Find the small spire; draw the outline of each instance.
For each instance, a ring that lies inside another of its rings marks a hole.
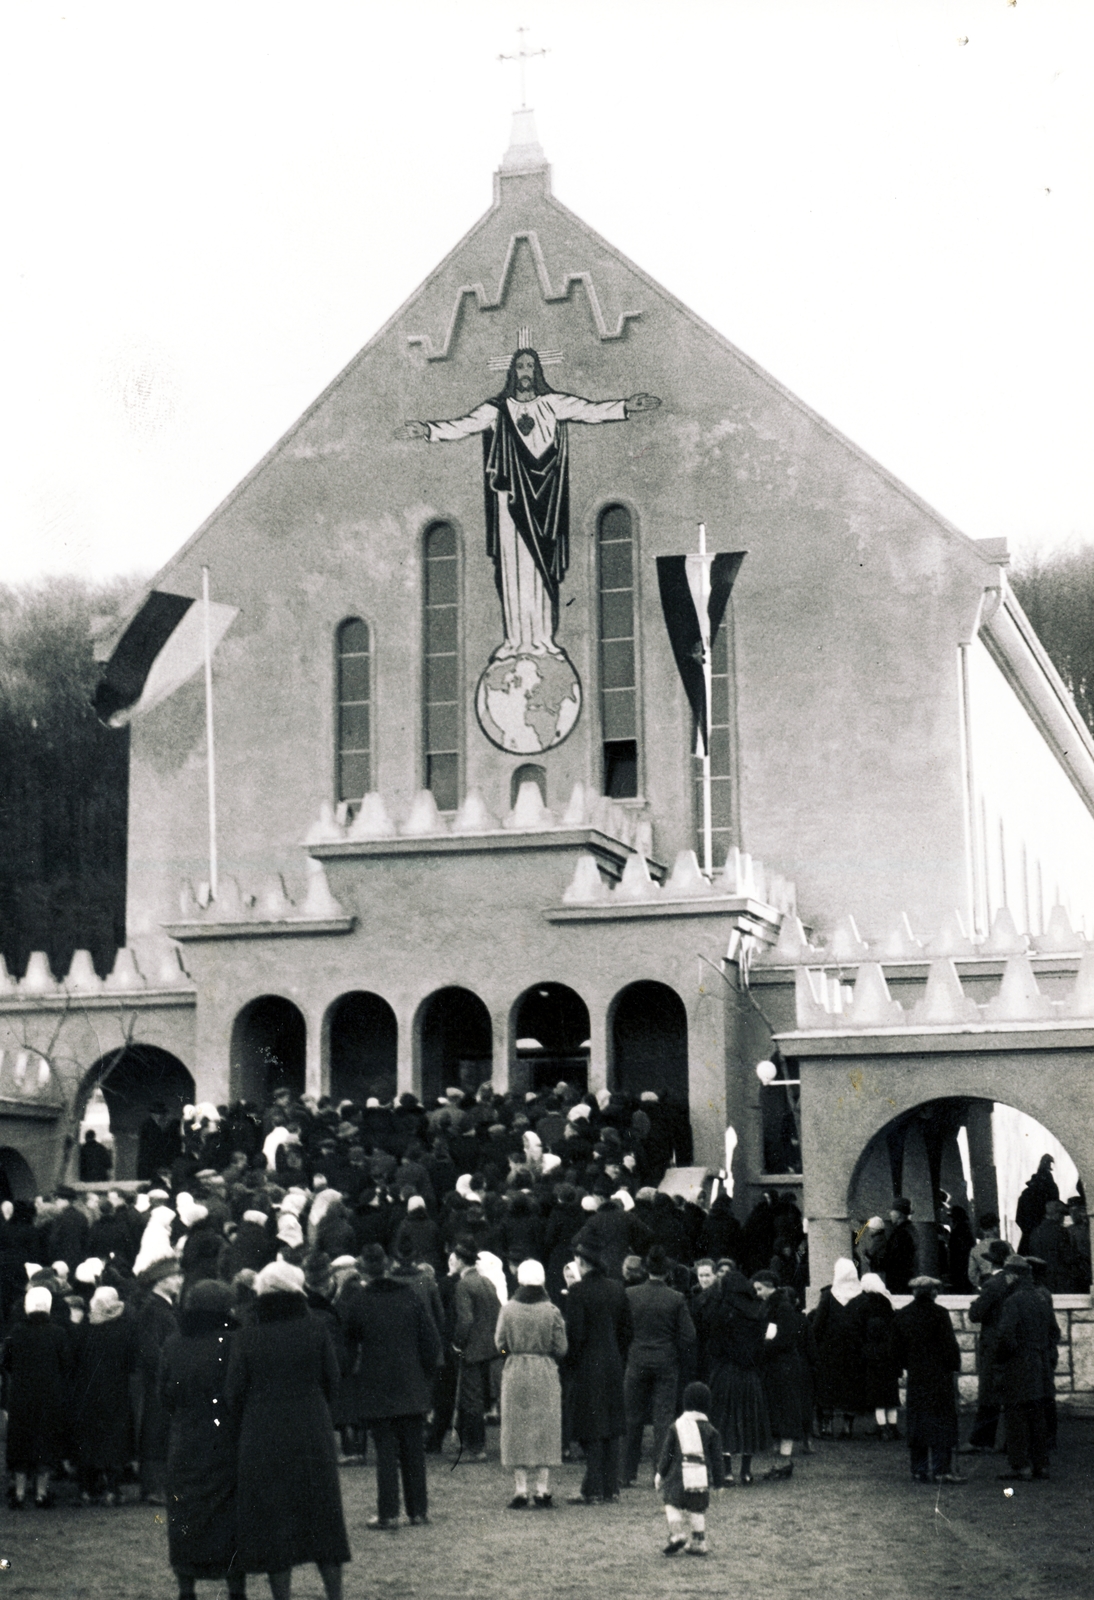
[[[528,173],[547,170],[548,164],[545,154],[538,140],[534,112],[531,108],[521,108],[513,112],[510,142],[500,164],[500,171],[505,174]]]

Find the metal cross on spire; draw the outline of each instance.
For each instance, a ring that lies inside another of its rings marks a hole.
[[[526,92],[526,64],[528,60],[548,54],[547,48],[527,49],[525,40],[530,31],[527,27],[521,26],[516,29],[518,37],[518,49],[512,54],[499,54],[497,58],[499,62],[518,62],[520,74],[521,109],[527,109]]]

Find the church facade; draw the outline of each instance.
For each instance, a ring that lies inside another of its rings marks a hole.
[[[154,580],[103,652],[114,660],[154,594],[200,603],[205,568],[215,601],[236,613],[213,654],[218,880],[210,898],[206,711],[200,673],[131,722],[128,947],[108,980],[80,967],[64,981],[36,968],[0,998],[7,1043],[0,1069],[0,1144],[21,1150],[31,1121],[54,1132],[28,1156],[39,1189],[53,1182],[91,1082],[103,1078],[124,1168],[151,1100],[262,1098],[279,1082],[339,1097],[441,1094],[451,1082],[527,1089],[558,1080],[656,1093],[689,1110],[695,1163],[722,1169],[732,1126],[737,1194],[749,1198],[771,1182],[809,1186],[839,1094],[827,1086],[810,1114],[806,1036],[832,1034],[831,1006],[866,959],[919,1004],[935,961],[976,962],[985,1006],[1002,983],[1006,961],[1039,941],[1059,967],[1061,916],[1072,933],[1062,984],[1072,983],[1094,904],[1094,745],[1008,587],[1005,546],[960,533],[558,202],[528,113],[518,113],[489,211]],[[713,653],[710,705],[712,879],[701,874],[703,801],[694,717],[668,633],[657,561],[694,551],[700,522],[712,551],[740,558]],[[862,1140],[818,1188],[835,1249]],[[38,1107],[4,1080],[19,1054],[48,1063],[58,1090]],[[894,1017],[861,1010],[855,1046]],[[777,1106],[754,1069],[775,1054]]]

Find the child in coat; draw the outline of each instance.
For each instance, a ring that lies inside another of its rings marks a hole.
[[[654,1484],[661,1494],[669,1526],[669,1541],[663,1553],[670,1557],[686,1549],[690,1556],[707,1556],[705,1513],[708,1507],[711,1487],[721,1488],[725,1480],[722,1444],[719,1433],[707,1420],[712,1398],[708,1386],[692,1382],[684,1389],[682,1414],[668,1432],[657,1467]],[[691,1541],[689,1546],[684,1528],[684,1513],[690,1516]]]

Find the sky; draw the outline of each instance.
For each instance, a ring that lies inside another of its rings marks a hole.
[[[1090,476],[1094,339],[1094,7],[1086,0],[534,0],[351,0],[8,2],[0,11],[0,109],[5,247],[0,254],[5,378],[0,446],[0,581],[23,583],[53,573],[152,575],[484,212],[520,93],[515,66],[498,60],[528,27],[528,90],[558,198],[973,538],[1006,536],[1017,554],[1094,541]]]

